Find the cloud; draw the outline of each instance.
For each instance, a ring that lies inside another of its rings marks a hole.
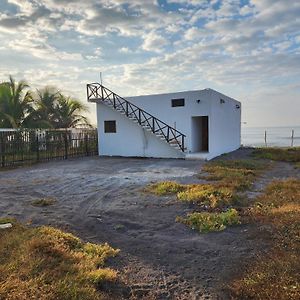
[[[153,31],[151,31],[151,32],[145,35],[144,36],[144,42],[142,46],[143,49],[147,51],[160,52],[162,52],[164,48],[167,44],[168,43],[166,39],[162,36]]]
[[[268,90],[276,91],[287,86],[295,94],[295,84],[300,80],[300,17],[300,2],[291,0],[282,1],[260,0],[241,1],[237,0],[210,1],[182,0],[168,0],[162,5],[160,1],[126,0],[3,0],[0,4],[0,39],[7,42],[0,46],[1,67],[0,80],[5,79],[10,73],[20,78],[27,78],[37,85],[41,82],[63,87],[85,100],[85,82],[97,80],[100,70],[103,74],[104,82],[121,94],[129,95],[210,87],[221,90],[239,99],[246,95],[253,99],[260,98],[253,91],[265,95]]]

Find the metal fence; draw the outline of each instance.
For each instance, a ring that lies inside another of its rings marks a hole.
[[[98,155],[98,147],[97,130],[76,129],[58,130],[27,130],[5,131],[0,131],[0,168],[15,166],[30,163],[61,159],[66,159],[74,157],[80,157],[94,155]]]

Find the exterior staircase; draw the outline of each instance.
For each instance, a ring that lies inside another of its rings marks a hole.
[[[124,115],[131,120],[141,126],[146,130],[156,135],[157,137],[166,142],[172,147],[180,151],[185,152],[185,135],[176,129],[170,126],[164,122],[120,96],[110,90],[102,85],[98,83],[87,84],[87,98],[89,102],[103,103],[115,110]]]

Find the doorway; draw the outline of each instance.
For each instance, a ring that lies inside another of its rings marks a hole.
[[[202,116],[200,117],[192,117],[192,144],[191,151],[194,152],[208,152],[209,148],[209,127],[208,116]]]

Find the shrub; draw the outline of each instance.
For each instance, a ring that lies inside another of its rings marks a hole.
[[[194,229],[204,233],[214,231],[220,231],[225,230],[226,226],[238,224],[240,223],[240,218],[237,211],[234,209],[229,209],[228,211],[219,213],[199,212],[191,213],[185,218],[177,217],[177,221],[185,224]]]

